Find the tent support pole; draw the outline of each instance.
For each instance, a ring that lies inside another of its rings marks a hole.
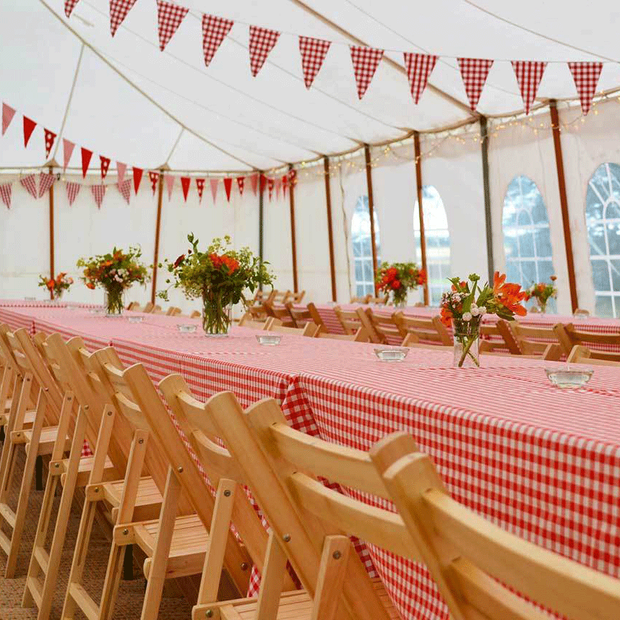
[[[489,163],[489,145],[488,122],[487,118],[483,116],[480,118],[481,136],[481,151],[485,216],[486,239],[487,247],[488,281],[492,283],[495,271],[494,264],[494,252],[493,243],[492,220],[490,186]]]
[[[298,283],[297,259],[296,240],[295,213],[295,194],[294,190],[295,184],[295,178],[293,174],[293,165],[289,164],[289,192],[290,214],[291,238],[292,260],[293,281],[294,291],[296,294],[299,290]]]
[[[563,157],[560,133],[560,126],[556,100],[550,100],[549,105],[557,171],[560,200],[567,265],[571,305],[573,313],[578,307],[578,299],[576,287],[576,282],[572,241],[570,226]]]
[[[153,274],[152,282],[151,301],[154,305],[156,296],[159,253],[160,234],[163,190],[163,178],[164,172],[162,168],[159,173],[158,186],[158,197],[156,221],[154,251]]]
[[[334,251],[332,213],[331,194],[329,166],[329,159],[326,155],[323,160],[324,162],[324,173],[326,201],[328,232],[329,253],[330,261],[330,268],[332,295],[332,301],[337,301],[337,293]]]
[[[421,258],[422,268],[427,275],[427,280],[423,287],[423,297],[424,305],[429,306],[428,272],[424,218],[423,195],[422,159],[419,134],[416,130],[413,135],[414,141],[415,166],[416,174],[416,189],[417,193],[420,236]]]
[[[371,161],[370,148],[368,144],[364,144],[367,183],[369,210],[372,254],[373,266],[373,280],[375,295],[377,297],[377,289],[376,280],[378,263],[377,258],[375,234],[375,226],[374,199],[371,168]]]
[[[55,248],[54,239],[55,235],[54,224],[54,185],[53,183],[49,189],[49,236],[50,258],[50,278],[55,278]],[[54,293],[52,288],[50,291],[50,299],[54,300]],[[53,169],[51,165],[49,168],[49,173],[53,175]]]
[[[258,231],[259,255],[261,262],[264,260],[264,250],[263,241],[264,237],[263,233],[264,223],[264,189],[263,174],[261,171],[258,175],[259,199],[259,214]],[[259,287],[262,292],[263,289],[262,282]]]

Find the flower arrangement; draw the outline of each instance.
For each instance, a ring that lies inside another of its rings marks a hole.
[[[395,305],[403,305],[406,301],[409,290],[415,290],[418,286],[426,284],[427,278],[426,272],[418,267],[416,263],[395,263],[391,264],[384,264],[378,272],[376,281],[378,290],[387,295],[391,295]]]
[[[113,315],[121,314],[123,309],[123,293],[135,283],[145,285],[149,278],[147,268],[140,260],[142,250],[138,247],[130,247],[127,252],[114,247],[111,253],[78,259],[77,266],[84,268],[82,279],[88,288],[93,290],[97,287],[104,288],[106,295],[106,309],[108,314]]]
[[[480,275],[470,274],[466,282],[457,277],[449,279],[452,284],[451,291],[443,293],[441,303],[441,321],[448,327],[454,324],[455,364],[461,368],[467,362],[471,365],[479,366],[477,348],[480,332],[480,324],[485,314],[494,314],[504,319],[511,319],[516,315],[524,316],[528,312],[521,304],[526,295],[519,284],[505,282],[507,276],[496,271],[492,288],[487,282],[482,287],[479,283]]]
[[[231,305],[242,302],[247,306],[247,301],[244,295],[246,289],[253,293],[261,285],[272,285],[274,276],[267,268],[268,264],[252,253],[247,247],[237,251],[229,249],[231,241],[229,236],[214,239],[205,252],[198,250],[199,241],[192,233],[187,236],[191,246],[186,253],[180,256],[172,263],[166,261],[167,267],[173,278],[166,281],[174,288],[181,288],[188,299],[202,298],[203,304],[203,329],[209,335],[227,335],[231,320]],[[168,288],[157,295],[163,299],[168,300]]]
[[[39,287],[44,287],[53,294],[54,299],[61,299],[64,292],[69,290],[74,281],[71,277],[67,277],[67,272],[61,272],[54,278],[48,278],[42,275],[39,278]]]
[[[541,313],[545,313],[549,299],[557,297],[557,290],[554,283],[557,279],[556,275],[550,277],[551,283],[549,284],[543,283],[533,284],[527,289],[525,289],[525,301],[530,301],[531,299],[535,299],[537,303]]]

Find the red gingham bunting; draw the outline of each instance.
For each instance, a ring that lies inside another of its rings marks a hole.
[[[104,156],[100,155],[100,162],[101,178],[104,179],[107,175],[109,169],[110,163],[110,159]]]
[[[100,209],[106,192],[106,184],[99,184],[97,185],[91,185],[91,191],[98,208]]]
[[[569,62],[568,65],[574,80],[581,103],[582,112],[585,116],[589,113],[600,75],[603,67],[603,63],[597,62]]]
[[[86,176],[93,153],[93,152],[83,147],[81,147],[82,170],[83,174],[83,179]]]
[[[199,201],[201,204],[204,188],[205,182],[205,178],[196,178],[196,184],[197,192],[199,197]]]
[[[8,183],[0,185],[0,197],[6,206],[9,210],[11,205],[12,189],[12,183]]]
[[[299,46],[302,62],[302,69],[304,76],[304,81],[307,89],[310,88],[323,63],[331,44],[330,41],[301,36],[299,36]]]
[[[78,2],[80,0],[65,0],[64,6],[65,10],[65,14],[67,18],[69,18],[74,8]]]
[[[77,183],[66,181],[66,191],[69,203],[71,207],[75,200],[81,189],[81,185]]]
[[[525,113],[529,114],[531,107],[533,103],[541,80],[547,64],[546,62],[532,61],[512,61],[513,68],[519,85],[525,109]]]
[[[272,199],[275,183],[273,178],[267,178],[267,184],[269,196],[269,200],[271,201]]]
[[[17,111],[5,103],[2,103],[2,135],[4,135],[14,116]]]
[[[56,175],[52,173],[40,173],[39,178],[39,188],[38,197],[41,198],[52,186],[57,179]]]
[[[276,178],[275,181],[275,189],[276,199],[279,199],[280,192],[282,187],[282,179],[280,178]]]
[[[268,55],[277,42],[280,35],[279,32],[272,30],[250,25],[249,30],[249,48],[251,73],[255,77],[259,73]]]
[[[458,58],[458,62],[461,74],[470,105],[471,109],[475,111],[477,107],[481,94],[489,72],[493,65],[493,60],[484,59]]]
[[[138,167],[133,167],[133,182],[135,194],[137,195],[141,181],[143,173],[143,169],[137,168]]]
[[[244,191],[245,177],[241,176],[236,178],[239,191],[239,193],[242,197]]]
[[[203,14],[202,21],[203,43],[204,62],[208,67],[212,59],[224,39],[234,24],[234,21],[211,15]]]
[[[189,9],[170,2],[162,0],[157,0],[158,16],[158,30],[160,45],[160,50],[163,51],[170,40],[177,30],[179,26],[188,13]]]
[[[223,181],[224,186],[226,195],[227,197],[227,201],[230,202],[230,200],[232,189],[232,178],[224,178]]]
[[[215,204],[216,200],[217,191],[218,187],[218,183],[219,179],[215,178],[211,178],[210,180],[209,178],[211,192],[214,204]]]
[[[153,196],[154,195],[155,195],[159,178],[159,172],[149,171],[149,178],[151,183]]]
[[[120,193],[129,206],[130,202],[131,194],[132,179],[127,178],[122,181],[117,182],[117,187]]]
[[[289,175],[284,175],[282,178],[282,183],[283,197],[286,197],[287,190],[289,181],[288,176]]]
[[[53,147],[57,134],[45,128],[44,131],[44,137],[46,154],[46,158],[48,158]]]
[[[174,185],[175,179],[176,178],[172,175],[165,175],[164,178],[166,184],[169,201],[171,200],[172,193]]]
[[[125,176],[127,165],[124,163],[118,161],[116,162],[117,166],[117,182],[120,183],[123,181]]]
[[[357,86],[358,96],[360,100],[363,98],[373,78],[377,68],[384,54],[384,50],[365,47],[350,46],[351,57]]]
[[[66,169],[70,161],[75,145],[74,143],[64,138],[63,139],[63,169]]]
[[[250,176],[250,183],[252,191],[255,196],[257,195],[258,183],[258,174],[253,174],[255,175]]]
[[[435,66],[437,60],[437,56],[404,52],[404,58],[412,96],[416,105],[419,103],[420,98],[426,87],[429,78]]]
[[[185,203],[187,200],[188,195],[191,181],[191,177],[180,177],[181,181],[182,191],[184,198]]]
[[[291,169],[288,174],[290,187],[293,188],[297,183],[297,172],[295,169]]]
[[[36,179],[34,174],[32,174],[20,179],[20,183],[28,192],[33,198],[37,199],[37,192]]]
[[[111,35],[114,36],[118,28],[125,18],[127,14],[135,4],[136,0],[110,0],[109,12],[110,16],[110,25]]]
[[[260,181],[260,191],[262,192],[264,191],[267,184],[267,178],[265,175],[261,174],[260,175],[259,179]]]
[[[24,142],[24,146],[27,147],[30,140],[32,134],[37,124],[36,122],[32,120],[25,116],[23,116],[23,124]]]

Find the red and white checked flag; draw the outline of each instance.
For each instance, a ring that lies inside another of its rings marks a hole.
[[[110,159],[104,156],[100,156],[100,162],[101,178],[104,179],[107,175],[109,169],[110,163]]]
[[[350,46],[351,57],[357,86],[358,96],[360,100],[363,98],[375,74],[377,68],[384,54],[384,50],[367,47]]]
[[[212,59],[219,48],[222,42],[234,24],[234,21],[211,15],[203,14],[202,21],[203,44],[204,62],[208,67]]]
[[[57,134],[45,128],[44,129],[44,137],[46,154],[46,158],[49,157],[51,151],[53,147]]]
[[[11,205],[12,189],[12,183],[8,183],[0,185],[0,197],[6,206],[9,210]]]
[[[99,184],[97,185],[92,185],[91,190],[93,197],[98,208],[100,209],[106,192],[106,184]]]
[[[155,194],[159,177],[159,172],[149,171],[149,177],[152,188],[152,192],[154,196]]]
[[[30,140],[32,134],[37,124],[36,122],[25,116],[23,116],[23,126],[24,142],[24,146],[27,147]]]
[[[529,114],[531,107],[533,103],[541,80],[547,64],[546,62],[534,61],[512,61],[512,65],[518,82],[525,108],[525,113]]]
[[[33,198],[37,199],[37,187],[35,175],[32,174],[20,179],[20,183],[28,192]]]
[[[267,178],[267,183],[269,198],[270,202],[272,200],[273,192],[275,183],[273,178]]]
[[[249,30],[249,49],[251,73],[255,78],[261,69],[267,57],[277,42],[280,35],[280,33],[276,31],[255,26],[250,25]]]
[[[258,183],[258,174],[253,174],[255,175],[250,176],[250,182],[252,191],[255,196],[257,195]]]
[[[595,94],[600,75],[604,64],[600,62],[569,62],[568,65],[572,75],[580,98],[582,111],[583,115],[587,115],[591,108],[592,100]]]
[[[163,51],[172,37],[176,32],[181,23],[187,15],[189,9],[167,1],[161,0],[157,0],[158,16],[158,32],[160,44],[160,51]]]
[[[239,191],[239,193],[242,197],[244,191],[245,179],[245,177],[241,176],[236,178]]]
[[[169,201],[171,200],[172,193],[174,185],[175,179],[176,178],[172,175],[165,175],[164,178],[166,184]]]
[[[40,173],[39,178],[39,188],[38,197],[40,198],[50,189],[57,179],[56,174],[50,173]]]
[[[304,77],[304,81],[307,89],[310,88],[323,63],[331,44],[330,41],[301,36],[299,36],[299,46],[302,63],[302,69]]]
[[[83,147],[81,147],[82,170],[83,174],[83,178],[85,178],[87,173],[92,156],[93,152]]]
[[[211,178],[210,180],[209,178],[211,192],[214,204],[215,204],[218,187],[219,178]]]
[[[143,169],[137,168],[138,167],[134,167],[132,168],[133,172],[133,182],[135,194],[137,195],[141,181],[143,173]]]
[[[404,52],[404,59],[412,96],[416,105],[419,103],[420,98],[426,87],[429,78],[437,62],[437,56],[422,54]]]
[[[5,103],[2,103],[2,135],[4,135],[14,116],[17,111]]]
[[[64,138],[63,139],[63,169],[67,170],[66,169],[70,161],[75,145],[74,143]]]
[[[476,110],[480,97],[489,72],[493,65],[493,60],[484,59],[458,58],[458,62],[466,93],[472,110]]]
[[[68,19],[70,17],[73,10],[77,4],[79,0],[65,0],[64,6],[65,10],[65,14]]]
[[[280,178],[276,178],[275,181],[275,189],[276,199],[279,199],[280,193],[282,186],[282,179]]]
[[[196,185],[197,191],[199,198],[199,204],[200,202],[201,204],[203,195],[205,183],[205,179],[203,178],[196,178]]]
[[[66,191],[68,199],[69,206],[72,206],[80,191],[81,185],[77,183],[73,182],[66,182]]]
[[[187,199],[191,182],[191,178],[189,177],[180,177],[181,181],[182,190],[185,203]]]
[[[115,36],[117,30],[137,0],[110,0],[109,12],[110,16],[110,25],[111,35]]]
[[[127,165],[124,163],[118,161],[116,162],[117,168],[117,183],[119,183],[123,182],[126,173]]]
[[[283,196],[285,199],[286,195],[289,181],[288,176],[288,175],[284,175],[282,178],[282,184]]]
[[[229,203],[232,191],[232,185],[233,179],[231,178],[224,178],[223,181],[224,186],[227,199]]]
[[[132,179],[127,178],[122,181],[117,182],[117,187],[120,193],[127,203],[128,205],[130,204],[131,194]]]

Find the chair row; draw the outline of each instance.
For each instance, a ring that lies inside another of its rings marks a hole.
[[[132,311],[141,312],[149,314],[157,314],[169,316],[183,316],[181,308],[173,306],[170,307],[164,311],[161,306],[148,302],[142,307],[139,303],[134,301],[127,306],[127,310]],[[195,310],[188,316],[191,318],[197,318],[201,316],[200,311]]]

